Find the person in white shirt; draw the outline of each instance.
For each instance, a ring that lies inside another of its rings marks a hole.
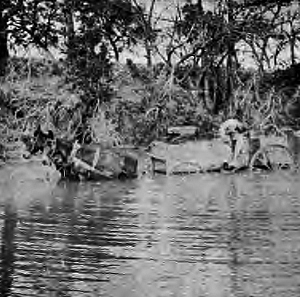
[[[224,161],[224,169],[234,170],[235,169],[240,169],[248,166],[249,162],[249,141],[248,130],[246,126],[237,119],[229,119],[222,123],[219,129],[219,133],[221,138],[224,142],[230,146],[231,152],[231,157],[229,161]]]

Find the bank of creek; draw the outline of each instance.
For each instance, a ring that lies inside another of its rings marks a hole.
[[[35,162],[28,162],[21,165],[4,166],[0,171],[1,202],[0,211],[1,241],[1,296],[50,296],[161,297],[175,296],[244,297],[281,297],[298,296],[300,292],[300,174],[293,172],[222,174],[203,174],[180,176],[145,175],[133,181],[92,182],[80,183],[58,182],[56,174],[48,171]]]

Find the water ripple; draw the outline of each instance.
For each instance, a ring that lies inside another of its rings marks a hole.
[[[6,286],[6,292],[14,296],[93,296],[117,297],[130,296],[136,297],[187,296],[229,297],[252,296],[295,297],[300,287],[300,185],[298,176],[274,174],[264,175],[250,174],[246,175],[197,175],[186,177],[145,177],[136,181],[80,184],[62,183],[52,186],[46,196],[35,196],[30,199],[22,200],[22,195],[11,196],[11,189],[5,188],[7,199],[0,203],[0,225],[2,229],[1,245],[6,254],[1,256],[1,284]]]

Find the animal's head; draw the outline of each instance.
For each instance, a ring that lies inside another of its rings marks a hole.
[[[40,125],[38,125],[32,136],[28,135],[22,135],[21,139],[25,145],[27,153],[22,156],[25,158],[29,158],[34,155],[43,154],[47,153],[48,151],[52,149],[53,144],[54,140],[54,135],[52,130],[45,132],[41,129]]]

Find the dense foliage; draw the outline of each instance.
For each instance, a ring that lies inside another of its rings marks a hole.
[[[145,144],[165,134],[167,127],[174,125],[197,125],[204,134],[215,129],[221,121],[230,116],[235,116],[255,127],[292,125],[297,128],[299,124],[298,113],[299,108],[298,49],[300,38],[300,15],[297,1],[244,1],[224,0],[209,1],[213,8],[209,9],[200,1],[184,1],[176,6],[170,3],[164,6],[161,1],[113,0],[105,1],[87,0],[83,1],[65,0],[16,0],[0,2],[0,67],[2,79],[1,92],[1,131],[23,131],[38,121],[51,126],[59,133],[85,141],[109,139],[140,144]],[[61,60],[52,62],[48,60],[20,59],[9,58],[9,53],[21,48],[26,49],[33,47],[48,52],[48,58],[54,52],[62,54]],[[121,59],[136,48],[144,54],[145,67],[129,59],[122,64]],[[16,118],[15,125],[9,124],[8,117]],[[255,65],[251,70],[246,68],[250,65]],[[286,69],[274,72],[276,68]]]

